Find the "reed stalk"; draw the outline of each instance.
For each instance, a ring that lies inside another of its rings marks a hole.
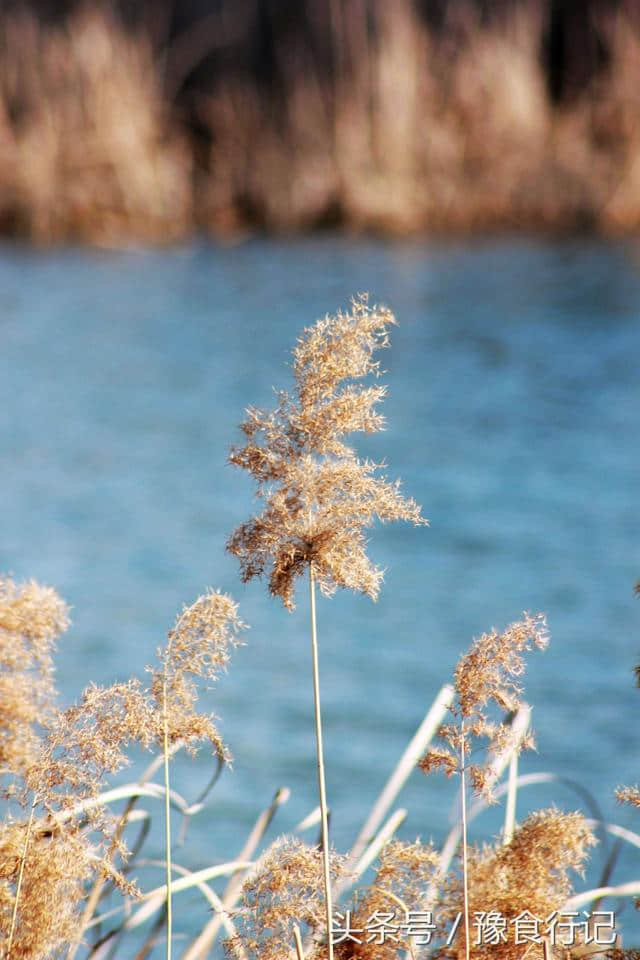
[[[465,754],[465,741],[464,720],[461,720],[460,768],[461,784],[461,814],[462,836],[462,861],[463,883],[463,901],[465,932],[465,960],[469,960],[470,955],[469,928],[469,904],[468,879],[467,834],[466,795]]]
[[[108,874],[104,869],[95,881],[83,911],[77,938],[70,946],[66,956],[66,960],[74,960],[79,947],[82,934],[89,926],[99,902]],[[140,795],[131,795],[124,810],[121,815],[116,829],[110,844],[106,859],[110,863],[116,852],[132,811]],[[140,786],[146,785],[156,771],[161,758],[156,757],[143,773],[138,782]]]
[[[12,914],[7,947],[7,960],[10,960],[17,919],[18,909],[28,848],[31,836],[37,797],[34,796],[31,806],[20,863],[19,871],[16,889],[16,894]]]
[[[329,836],[324,763],[320,695],[317,636],[314,569],[312,561],[309,568],[310,616],[313,683],[318,783],[321,818],[323,880],[324,884],[327,931],[327,952],[328,960],[333,960],[332,917],[333,912],[329,856]]]
[[[299,927],[296,925],[294,928],[294,938],[296,953],[297,960],[305,960],[305,956],[302,941]]]
[[[510,842],[514,834],[516,818],[516,805],[518,774],[518,751],[514,749],[509,762],[508,787],[505,814],[505,820],[503,840],[505,844]]]
[[[166,859],[166,910],[167,930],[165,960],[171,960],[172,950],[172,879],[171,846],[170,799],[169,752],[168,718],[167,707],[167,670],[165,662],[162,692],[163,747],[165,802],[165,837]]]

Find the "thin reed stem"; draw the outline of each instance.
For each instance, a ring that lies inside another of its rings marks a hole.
[[[320,697],[316,619],[315,586],[313,563],[309,563],[309,570],[311,637],[314,701],[319,797],[321,812],[322,846],[322,853],[327,932],[328,960],[333,960],[332,919],[332,897],[329,858],[328,820],[326,794],[324,765]]]
[[[74,960],[80,945],[82,935],[89,925],[93,917],[101,897],[104,886],[109,877],[107,870],[102,870],[96,880],[93,886],[82,915],[78,931],[78,936],[70,946],[66,956],[66,960]],[[139,796],[131,796],[121,816],[111,841],[106,857],[107,862],[111,863],[128,822],[128,818],[139,799]],[[139,785],[144,785],[151,779],[157,769],[159,760],[157,756],[144,772],[138,781]]]
[[[510,843],[513,837],[516,819],[516,805],[518,774],[518,754],[516,749],[514,749],[510,759],[508,779],[508,789],[506,803],[504,831],[503,841],[506,844]]]
[[[20,864],[14,904],[13,908],[7,948],[7,960],[10,960],[17,919],[18,908],[23,880],[26,858],[31,835],[35,808],[38,797],[34,796],[32,802],[31,807]]]
[[[296,950],[296,954],[297,960],[305,960],[305,958],[303,946],[299,927],[296,924],[293,931]]]
[[[464,720],[461,720],[461,744],[460,748],[461,756],[461,809],[462,831],[462,859],[463,881],[463,902],[465,929],[465,959],[469,960],[470,954],[469,909],[468,882],[467,837],[466,792],[465,757],[465,743]]]
[[[172,879],[171,846],[170,801],[169,762],[169,744],[167,706],[167,670],[165,661],[163,684],[163,701],[162,705],[163,725],[163,747],[164,769],[165,806],[166,888],[166,911],[167,925],[166,948],[166,960],[171,960],[172,948]]]

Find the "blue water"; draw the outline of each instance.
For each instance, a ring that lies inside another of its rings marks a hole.
[[[640,830],[638,811],[616,807],[612,790],[640,778],[640,692],[634,688],[632,669],[640,660],[640,602],[632,594],[640,572],[640,268],[634,246],[504,239],[440,246],[322,238],[292,242],[258,241],[228,248],[199,245],[180,251],[108,253],[0,251],[0,443],[2,447],[0,569],[55,585],[72,606],[73,627],[60,643],[57,684],[68,702],[91,680],[106,683],[144,671],[180,609],[210,586],[232,593],[252,630],[208,700],[236,760],[214,789],[208,810],[194,819],[180,862],[196,868],[236,854],[255,818],[281,784],[293,791],[270,833],[290,830],[316,803],[305,592],[292,616],[256,581],[244,587],[224,546],[229,533],[258,508],[250,478],[225,464],[246,404],[271,406],[274,388],[290,387],[289,352],[301,328],[363,289],[393,308],[400,322],[382,359],[388,389],[386,433],[354,441],[363,455],[385,460],[432,522],[428,530],[396,525],[371,530],[370,553],[387,571],[379,602],[343,593],[318,605],[328,790],[335,844],[346,850],[406,743],[472,637],[515,620],[523,610],[547,612],[551,648],[531,655],[524,686],[533,710],[539,750],[522,758],[521,772],[550,771],[580,780],[608,817]],[[450,820],[455,784],[440,777],[415,773],[398,799],[410,812],[400,835],[441,840]],[[553,803],[572,810],[582,801],[564,785],[522,790],[517,813]],[[203,757],[176,761],[175,781],[184,794],[196,795],[210,768]],[[613,880],[640,878],[640,851],[626,848]],[[474,823],[471,839],[489,839],[499,829],[502,807]],[[196,899],[185,897],[177,932],[192,929]],[[640,935],[630,901],[620,916],[624,931]],[[588,882],[597,883],[603,854],[596,850]],[[150,873],[143,882],[162,883],[161,875]]]

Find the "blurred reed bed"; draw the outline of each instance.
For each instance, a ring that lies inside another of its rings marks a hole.
[[[127,31],[110,8],[87,5],[62,24],[45,26],[28,12],[0,16],[0,221],[5,231],[48,244],[73,239],[111,246],[131,241],[170,241],[184,235],[192,226],[191,159],[189,145],[170,120],[149,38],[142,33]]]
[[[518,774],[518,755],[534,743],[522,683],[526,654],[549,644],[544,616],[526,614],[502,631],[493,629],[477,638],[459,660],[451,684],[444,684],[396,765],[381,757],[390,774],[348,852],[339,852],[331,845],[327,801],[320,787],[320,806],[276,838],[269,835],[291,792],[283,785],[261,811],[233,860],[188,868],[180,861],[190,819],[206,811],[206,800],[229,756],[214,716],[201,706],[204,681],[218,680],[245,626],[231,597],[211,590],[179,614],[145,686],[137,677],[105,688],[90,684],[76,705],[62,707],[55,687],[54,646],[69,625],[68,609],[53,589],[4,577],[0,579],[0,764],[0,957],[15,960],[173,956],[179,948],[181,960],[226,956],[232,960],[463,960],[585,960],[637,960],[638,952],[624,947],[612,913],[599,905],[640,896],[640,880],[613,883],[621,842],[640,849],[640,833],[604,821],[584,790],[592,815],[549,807],[517,819],[518,793],[530,783],[554,783],[558,774]],[[371,353],[387,345],[393,314],[359,296],[349,309],[305,329],[294,350],[295,394],[279,391],[276,411],[246,410],[244,446],[232,448],[230,461],[255,477],[265,510],[232,533],[227,549],[239,557],[244,580],[267,575],[271,593],[293,608],[296,579],[308,573],[313,609],[314,581],[326,597],[342,586],[376,597],[384,577],[366,555],[363,531],[375,519],[423,522],[417,505],[376,472],[381,465],[359,460],[345,438],[354,431],[378,432],[385,423],[377,408],[386,388],[365,383],[381,372]],[[402,787],[416,768],[457,778],[456,815],[448,835],[439,843],[395,838],[408,812],[396,804]],[[204,746],[211,756],[213,776],[199,797],[189,802],[169,776],[174,753]],[[467,842],[467,824],[504,797],[502,832],[480,847]],[[591,848],[611,834],[619,845],[605,855],[599,886],[575,892]],[[111,788],[108,780],[129,763],[131,751],[142,748],[156,754],[140,778]],[[152,820],[164,820],[164,854],[150,859],[144,850]],[[200,928],[182,921],[181,897],[187,890],[200,895]],[[309,709],[321,734],[316,636],[313,623],[314,688]],[[618,801],[640,807],[639,788],[618,788]],[[139,879],[155,875],[165,880],[154,886]],[[580,910],[592,904],[595,912],[584,922]],[[529,939],[517,939],[526,920]]]
[[[597,34],[607,50],[606,61],[576,93],[553,98],[542,53],[548,26],[547,5],[528,0],[483,18],[472,3],[450,3],[446,20],[436,30],[409,0],[334,0],[326,5],[309,3],[307,31],[284,30],[281,23],[258,21],[253,4],[238,6],[240,25],[208,17],[198,37],[198,23],[163,45],[141,26],[126,26],[109,5],[85,5],[54,26],[29,14],[4,12],[0,19],[0,224],[4,232],[50,243],[73,239],[95,243],[172,242],[201,229],[223,234],[251,228],[301,230],[328,224],[393,232],[478,230],[494,228],[632,230],[640,224],[640,12],[632,1],[598,9]],[[270,32],[272,46],[268,80],[243,55],[233,56],[259,24]],[[207,55],[216,66],[187,102],[179,91]]]

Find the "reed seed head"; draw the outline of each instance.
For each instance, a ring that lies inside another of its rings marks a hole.
[[[151,692],[155,709],[152,739],[161,745],[163,741],[165,719],[170,743],[182,743],[193,753],[198,742],[209,741],[220,759],[229,762],[230,755],[223,743],[213,716],[199,713],[196,708],[198,693],[195,680],[200,679],[214,681],[228,665],[231,648],[240,644],[240,632],[247,627],[239,618],[237,604],[227,595],[217,591],[209,591],[183,610],[169,634],[166,645],[157,652],[162,667],[152,671]]]
[[[263,512],[235,530],[226,548],[239,559],[244,582],[268,572],[270,593],[280,598],[288,609],[294,609],[294,582],[312,563],[315,577],[324,595],[330,595],[338,587],[348,587],[376,599],[384,572],[368,559],[363,531],[377,519],[385,521],[406,520],[416,525],[427,524],[414,500],[402,496],[398,482],[389,482],[379,471],[383,465],[359,459],[344,438],[355,431],[378,432],[384,428],[384,419],[377,408],[385,393],[384,386],[364,386],[351,381],[380,374],[379,363],[373,360],[374,351],[389,345],[388,328],[396,322],[388,308],[370,307],[365,295],[353,300],[351,312],[326,317],[304,331],[293,352],[294,396],[280,392],[276,409],[270,413],[250,407],[242,427],[247,442],[232,449],[229,462],[248,471],[258,483],[258,496],[266,502]]]
[[[534,812],[517,828],[511,841],[497,846],[470,847],[468,853],[469,914],[471,918],[493,912],[506,920],[506,942],[476,944],[477,930],[472,924],[470,950],[471,960],[522,960],[523,946],[515,943],[515,927],[511,922],[526,911],[543,922],[556,910],[560,911],[572,892],[569,870],[581,873],[590,848],[597,842],[581,813],[564,813],[553,808]],[[447,908],[451,917],[463,909],[462,877],[454,877],[449,888]],[[454,946],[444,952],[445,956],[464,957],[464,928],[461,923]]]
[[[153,713],[149,699],[136,679],[104,688],[91,684],[84,692],[79,704],[57,712],[50,723],[39,754],[24,773],[24,781],[29,790],[51,814],[73,806],[80,800],[97,796],[104,783],[106,774],[116,772],[129,763],[125,749],[131,742],[139,742],[145,747],[150,746],[153,727]]]
[[[210,591],[196,600],[193,604],[183,610],[169,634],[166,647],[158,652],[170,675],[187,674],[197,677],[213,680],[228,666],[230,648],[241,643],[239,633],[247,627],[239,618],[237,604],[227,595],[218,591]]]
[[[626,787],[618,788],[615,792],[616,799],[621,803],[627,803],[640,808],[640,787],[636,786],[632,786],[630,787]]]
[[[84,895],[84,884],[96,867],[89,844],[79,832],[68,830],[61,834],[37,828],[32,831],[25,863],[15,931],[11,951],[11,960],[40,960],[51,955],[76,938],[78,930],[77,908]],[[0,956],[5,956],[6,952],[27,828],[27,822],[9,821],[0,826]]]
[[[0,579],[0,772],[21,775],[33,760],[38,752],[41,730],[47,724],[55,709],[56,692],[54,682],[53,654],[56,640],[69,626],[68,608],[52,588],[42,586],[34,581],[18,584],[6,576]]]
[[[282,960],[290,954],[294,941],[293,930],[296,925],[318,933],[324,930],[325,920],[322,855],[319,849],[307,846],[297,838],[281,837],[264,853],[243,885],[242,896],[242,907],[235,920],[239,942],[227,941],[225,947],[229,957],[235,957],[235,947],[241,946],[250,960]],[[344,875],[343,858],[332,852],[330,860],[330,873],[333,881]]]
[[[439,734],[445,745],[431,748],[418,764],[425,773],[438,769],[450,776],[461,770],[464,757],[470,752],[470,737],[482,737],[488,739],[488,753],[493,756],[511,748],[518,750],[534,747],[533,736],[528,732],[520,742],[516,742],[509,722],[497,723],[490,721],[486,707],[491,703],[512,715],[521,707],[522,689],[516,679],[524,673],[525,666],[522,654],[534,647],[544,650],[548,644],[548,631],[543,614],[531,615],[525,612],[522,620],[512,624],[501,634],[494,629],[474,641],[469,650],[458,662],[454,676],[456,703],[451,709],[457,722],[442,725]],[[493,781],[486,766],[464,764],[474,790],[491,802]]]
[[[391,927],[407,921],[409,914],[425,910],[428,887],[436,876],[440,857],[431,844],[422,844],[419,839],[412,843],[393,840],[383,848],[373,882],[365,890],[352,909],[350,926],[354,929],[368,930],[370,918],[392,915]],[[400,945],[408,946],[399,934],[396,942],[391,935],[382,943],[375,937],[365,933],[358,936],[360,943],[350,939],[345,940],[334,948],[337,960],[393,960],[401,955]]]

